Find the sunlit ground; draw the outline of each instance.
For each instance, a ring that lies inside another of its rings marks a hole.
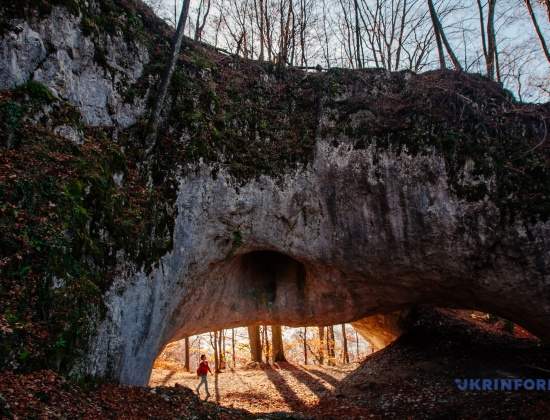
[[[350,324],[346,324],[346,333],[349,363],[344,364],[343,341],[342,329],[340,325],[334,327],[335,337],[335,357],[333,362],[337,366],[328,366],[327,342],[323,342],[324,365],[319,364],[320,344],[318,328],[314,327],[308,329],[283,327],[283,337],[286,357],[289,363],[278,363],[267,366],[250,365],[250,350],[248,344],[248,335],[246,327],[223,331],[223,351],[227,366],[219,375],[209,375],[210,399],[224,406],[245,409],[254,413],[282,412],[294,412],[306,410],[316,405],[321,397],[332,392],[339,382],[358,366],[359,361],[372,352],[367,342],[358,335]],[[195,390],[198,382],[195,372],[201,354],[206,354],[214,371],[213,334],[203,334],[189,338],[190,352],[190,373],[184,370],[185,345],[183,340],[169,344],[156,361],[150,381],[150,386],[172,386],[177,383]],[[304,332],[306,331],[307,365],[304,352]],[[201,389],[201,397],[205,399],[206,393]],[[233,347],[236,361],[233,363]]]
[[[239,369],[209,376],[209,385],[211,396],[211,401],[215,401],[224,406],[245,409],[253,413],[279,412],[283,411],[290,412],[303,411],[316,405],[323,396],[331,392],[340,381],[358,366],[353,363],[345,366],[335,367],[312,365],[307,366],[285,363],[281,363],[270,368],[264,369]],[[195,374],[184,372],[178,364],[159,363],[153,371],[150,386],[172,386],[177,383],[193,389],[197,386],[198,380]],[[205,398],[205,392],[201,389],[201,398]]]

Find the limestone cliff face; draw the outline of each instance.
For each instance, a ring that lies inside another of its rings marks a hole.
[[[152,271],[136,268],[119,274],[104,297],[107,314],[95,327],[94,337],[78,368],[87,373],[110,376],[129,384],[146,384],[154,359],[166,343],[192,334],[256,323],[272,323],[295,326],[357,321],[371,315],[392,313],[418,303],[479,309],[509,318],[545,339],[550,339],[550,223],[547,219],[548,197],[545,193],[547,148],[533,148],[545,134],[539,116],[549,117],[548,107],[520,106],[496,86],[480,78],[443,72],[418,76],[406,73],[387,75],[380,71],[334,72],[324,75],[299,74],[298,80],[318,82],[313,109],[287,109],[286,123],[298,112],[307,112],[312,135],[306,158],[282,166],[277,174],[260,169],[254,176],[239,177],[227,156],[242,158],[239,168],[246,164],[247,145],[256,143],[257,135],[234,150],[222,134],[209,152],[180,164],[172,248]],[[132,83],[138,78],[149,55],[138,45],[113,38],[107,46],[108,61],[116,73],[110,78],[91,59],[93,48],[79,30],[77,21],[58,8],[49,18],[32,27],[21,21],[21,31],[3,37],[0,82],[5,89],[33,77],[79,108],[88,124],[110,125],[120,132],[143,113],[143,98],[128,106],[121,103],[116,78]],[[186,148],[198,135],[191,125],[166,130],[166,138],[177,138]],[[285,98],[294,94],[283,89],[289,80],[258,74],[254,83],[278,87]],[[517,160],[531,159],[534,154],[540,172],[517,174]],[[219,91],[225,89],[216,70],[199,71],[206,86],[217,82]],[[277,150],[276,135],[262,139],[266,151]],[[513,158],[505,147],[513,140],[521,148]],[[264,98],[270,110],[278,107],[277,99]],[[248,63],[229,64],[220,57],[225,66],[256,66]],[[252,132],[253,120],[239,132]],[[516,185],[524,176],[526,187]],[[200,94],[192,105],[199,108]]]
[[[488,203],[467,204],[453,197],[448,188],[443,159],[436,155],[412,158],[404,154],[375,153],[368,149],[359,152],[333,147],[321,138],[317,145],[315,162],[311,167],[286,176],[282,184],[265,177],[236,189],[223,173],[214,181],[206,168],[199,174],[182,180],[178,197],[178,216],[174,237],[174,250],[162,259],[161,267],[148,276],[142,273],[130,279],[121,279],[108,296],[109,317],[100,327],[88,367],[95,373],[105,372],[111,360],[119,360],[117,375],[123,382],[144,383],[156,355],[165,343],[195,333],[258,322],[288,325],[325,324],[356,320],[372,314],[391,311],[417,303],[480,309],[508,317],[546,338],[550,319],[549,285],[547,274],[539,271],[541,258],[548,260],[547,251],[539,252],[539,244],[547,244],[550,232],[548,223],[530,225],[528,234],[521,226],[511,226],[500,233],[506,246],[499,245],[495,254],[482,239],[494,233],[491,224],[495,209]],[[478,257],[492,255],[491,267],[477,264]],[[474,220],[472,229],[462,233],[463,219]],[[380,171],[379,177],[372,177],[372,170]]]
[[[11,30],[0,42],[0,89],[9,89],[25,83],[30,79],[43,83],[57,96],[68,101],[80,109],[86,124],[93,126],[112,126],[127,127],[135,123],[137,118],[144,113],[144,103],[127,103],[123,98],[124,86],[133,84],[140,78],[149,59],[148,50],[140,42],[129,42],[120,34],[103,34],[100,40],[94,42],[81,26],[81,18],[70,13],[63,7],[54,7],[51,14],[39,21],[31,22],[21,19],[12,21]]]

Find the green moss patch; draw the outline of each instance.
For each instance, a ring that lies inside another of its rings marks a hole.
[[[403,150],[410,154],[432,154],[434,150],[444,155],[450,187],[458,197],[471,201],[483,200],[486,196],[500,208],[503,223],[511,223],[518,217],[528,221],[547,220],[550,216],[550,146],[546,124],[550,119],[550,105],[520,104],[497,84],[482,77],[449,71],[435,71],[418,75],[402,73],[387,74],[377,70],[360,72],[327,73],[330,83],[338,85],[336,90],[348,92],[343,100],[331,99],[325,103],[327,113],[331,116],[333,128],[326,128],[321,135],[360,149],[370,145],[399,152]],[[464,169],[468,164],[472,169],[465,180]]]
[[[70,368],[75,358],[82,354],[103,310],[102,298],[117,272],[122,256],[137,269],[149,271],[172,246],[175,193],[172,182],[159,171],[156,177],[162,178],[162,188],[148,188],[135,165],[103,130],[85,130],[85,142],[81,147],[53,134],[52,128],[59,124],[71,125],[76,129],[82,129],[75,109],[50,97],[41,86],[34,84],[4,94],[0,98],[0,111],[13,116],[7,123],[12,131],[1,131],[0,142],[3,146],[0,160],[0,315],[5,326],[0,333],[0,365],[27,369],[51,367],[64,371]],[[38,111],[47,114],[37,124],[33,117]],[[114,178],[123,180],[118,186]]]

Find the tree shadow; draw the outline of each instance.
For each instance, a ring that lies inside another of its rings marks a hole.
[[[162,381],[161,386],[166,386],[167,384],[177,372],[175,370],[171,370],[168,375],[166,375]]]
[[[292,364],[288,363],[280,363],[280,368],[290,373],[291,375],[308,388],[316,395],[321,398],[331,392],[320,380],[306,371]]]
[[[322,379],[326,382],[333,386],[335,388],[339,385],[341,381],[320,370],[316,369],[307,369],[306,371],[310,374],[312,374]]]
[[[294,411],[300,411],[305,410],[306,406],[295,392],[287,383],[285,379],[275,370],[271,368],[269,368],[264,371],[269,380],[273,383],[278,392],[285,401],[290,408]]]

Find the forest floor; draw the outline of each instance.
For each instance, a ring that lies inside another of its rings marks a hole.
[[[421,310],[415,324],[405,335],[388,347],[367,357],[361,364],[338,368],[284,364],[262,369],[243,369],[225,372],[210,378],[211,401],[200,400],[193,392],[198,380],[193,375],[181,371],[176,367],[162,366],[153,372],[152,387],[125,387],[114,384],[82,384],[71,382],[50,371],[41,371],[24,374],[0,371],[0,418],[113,418],[136,419],[148,418],[221,419],[277,419],[281,418],[314,419],[536,419],[550,418],[550,391],[488,391],[462,392],[455,386],[455,378],[550,378],[550,350],[518,327],[513,334],[505,331],[504,324],[474,320],[464,313],[446,310]]]
[[[329,396],[347,375],[358,368],[358,364],[348,365],[344,367],[308,366],[286,363],[279,363],[269,367],[231,370],[231,369],[215,375],[209,375],[209,388],[211,395],[210,401],[217,402],[223,406],[242,409],[255,413],[292,412],[306,412],[317,405],[323,397]],[[180,365],[163,362],[161,366],[154,369],[150,383],[151,386],[172,386],[179,384],[190,388],[194,390],[198,383],[198,379],[196,375],[182,370]],[[200,397],[205,398],[205,392],[202,388]]]

